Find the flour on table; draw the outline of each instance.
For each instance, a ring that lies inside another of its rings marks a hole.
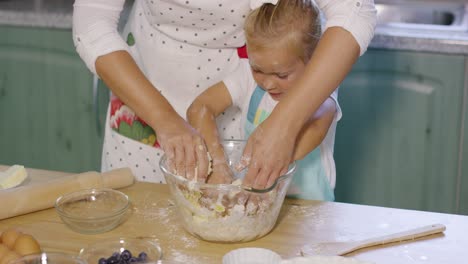
[[[168,233],[165,237],[169,238],[166,246],[171,249],[172,245],[178,243],[182,244],[184,249],[188,249],[196,247],[199,242],[198,239],[185,232],[179,221],[175,206],[173,201],[169,199],[163,199],[154,201],[148,193],[143,197],[143,201],[138,202],[138,206],[134,207],[134,213],[142,216],[144,222],[156,222],[165,227],[163,230]],[[182,243],[178,242],[182,240]]]

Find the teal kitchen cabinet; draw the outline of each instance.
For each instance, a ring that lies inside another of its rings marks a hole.
[[[463,152],[462,167],[461,172],[462,170],[459,181],[460,185],[459,189],[457,191],[457,195],[459,198],[459,209],[457,213],[468,215],[468,159],[468,132],[466,132],[467,127],[468,116],[466,116],[465,121],[465,126],[464,145]],[[466,111],[465,114],[467,114]]]
[[[459,199],[459,209],[458,213],[468,215],[468,57],[466,57],[465,62],[465,85],[464,98],[465,102],[463,112],[464,113],[463,120],[464,120],[462,128],[463,134],[462,142],[462,155],[461,162],[460,166],[461,170],[458,181],[459,183],[459,187],[457,190],[457,195]]]
[[[100,162],[103,133],[101,128],[108,98],[107,88],[99,88],[99,97],[93,97],[93,77],[77,54],[72,42],[71,30],[61,30],[38,28],[14,27],[0,26],[0,165],[22,164],[27,167],[74,172],[100,169]]]
[[[335,191],[337,201],[411,209],[455,213],[457,201],[456,193],[459,158],[459,147],[463,98],[464,68],[464,56],[395,51],[369,50],[358,62],[341,86],[338,98],[343,111],[343,117],[338,124],[335,147],[335,156],[337,167],[337,185]]]

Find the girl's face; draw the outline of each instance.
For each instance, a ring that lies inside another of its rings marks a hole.
[[[305,64],[296,53],[290,51],[286,48],[281,48],[279,44],[278,47],[274,47],[258,50],[248,50],[248,56],[254,79],[259,86],[267,92],[275,101],[279,101],[284,95],[290,87],[292,87],[295,81],[303,72],[305,68]]]

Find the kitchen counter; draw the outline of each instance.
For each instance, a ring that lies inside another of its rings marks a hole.
[[[73,0],[0,0],[0,25],[22,26],[35,27],[57,28],[62,29],[71,29],[72,25]]]
[[[0,0],[0,25],[33,27],[46,28],[66,29],[68,30],[72,28],[72,17],[74,0]],[[125,8],[122,13],[119,27],[122,27],[125,22],[131,7],[133,0],[126,0],[125,4]]]
[[[374,39],[370,44],[370,48],[423,51],[450,54],[468,54],[468,29],[464,32],[441,31],[425,30],[421,31],[408,29],[402,29],[396,30],[392,28],[377,27]],[[62,29],[70,29],[72,26],[72,0],[0,0],[0,25],[39,27],[55,28]],[[127,0],[125,10],[121,20],[122,25],[128,13],[132,0]]]
[[[138,236],[155,238],[161,245],[165,259],[172,260],[182,263],[221,263],[222,256],[231,250],[242,247],[261,247],[273,250],[285,258],[295,257],[303,245],[313,242],[361,240],[375,236],[387,234],[436,223],[444,224],[447,228],[444,234],[433,235],[409,242],[402,242],[360,250],[350,254],[348,256],[381,264],[410,263],[438,264],[443,263],[466,263],[465,251],[468,246],[468,238],[465,233],[468,228],[468,216],[455,215],[338,203],[286,199],[277,224],[271,233],[262,238],[252,242],[237,244],[222,244],[206,242],[193,237],[182,229],[169,197],[169,191],[167,185],[137,182],[132,186],[120,189],[129,196],[133,207],[132,213],[125,222],[115,229],[106,233],[94,235],[79,234],[67,228],[53,209],[49,209],[7,219],[0,221],[0,232],[14,226],[25,232],[32,234],[40,243],[44,251],[59,251],[73,254],[77,254],[81,248],[97,240],[123,236]],[[28,169],[30,181],[41,181],[68,174],[66,173]],[[0,166],[0,170],[7,168]]]
[[[468,55],[468,28],[466,32],[436,31],[424,31],[400,29],[398,30],[381,27],[377,27],[375,33],[374,37],[369,47],[370,48],[417,51],[422,52],[429,52],[449,54],[457,54]]]

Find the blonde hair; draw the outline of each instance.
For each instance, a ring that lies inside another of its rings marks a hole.
[[[312,0],[279,0],[276,5],[267,3],[256,9],[251,12],[246,19],[244,27],[248,50],[255,50],[267,48],[273,45],[287,45],[290,50],[296,52],[299,57],[305,62],[309,60],[321,35],[320,17],[318,9],[315,5]]]

